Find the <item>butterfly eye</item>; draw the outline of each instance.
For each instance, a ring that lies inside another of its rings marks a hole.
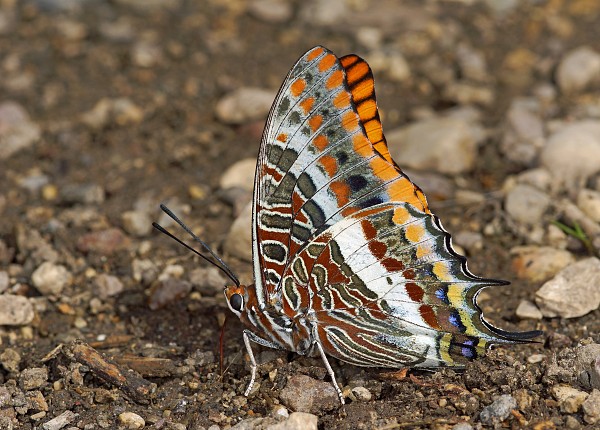
[[[243,299],[241,295],[236,293],[231,296],[229,301],[230,303],[231,308],[236,311],[241,312],[243,308]]]

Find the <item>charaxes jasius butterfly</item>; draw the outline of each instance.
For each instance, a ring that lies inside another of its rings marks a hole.
[[[402,171],[390,156],[377,110],[372,73],[367,63],[356,55],[338,56],[318,45],[303,55],[289,72],[272,106],[260,145],[254,185],[252,243],[254,285],[242,286],[228,267],[210,251],[236,285],[225,287],[227,304],[246,326],[243,337],[251,365],[251,381],[244,394],[248,395],[255,381],[257,366],[251,346],[251,341],[267,347],[320,356],[343,403],[344,399],[327,358],[331,356],[353,365],[386,368],[458,366],[481,355],[493,344],[526,342],[542,333],[537,331],[514,333],[496,328],[484,319],[475,299],[483,288],[508,282],[477,277],[467,269],[466,259],[453,250],[450,236],[431,212],[423,193]]]

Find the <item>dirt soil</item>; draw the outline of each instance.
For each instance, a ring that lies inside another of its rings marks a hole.
[[[1,327],[0,353],[17,353],[17,367],[11,369],[5,354],[0,369],[0,382],[12,392],[23,387],[26,369],[47,368],[47,381],[39,386],[47,408],[0,408],[16,429],[34,429],[69,409],[79,415],[68,425],[78,428],[124,428],[118,417],[125,411],[143,416],[147,428],[227,428],[245,419],[271,415],[290,376],[301,374],[328,381],[319,360],[255,348],[261,360],[258,389],[246,399],[242,394],[249,381],[249,367],[245,364],[240,324],[228,311],[219,286],[199,287],[187,275],[206,264],[157,232],[124,233],[123,213],[143,207],[153,220],[163,220],[157,206],[164,201],[180,213],[194,231],[218,251],[237,213],[218,185],[224,170],[238,160],[256,156],[264,120],[240,126],[226,125],[215,118],[215,105],[226,92],[241,87],[277,88],[293,62],[310,47],[321,43],[340,55],[360,51],[353,25],[315,25],[301,13],[303,2],[294,2],[291,17],[278,22],[248,12],[246,1],[153,1],[148,3],[131,1],[0,1],[8,21],[0,37],[0,100],[11,100],[22,106],[41,129],[40,141],[0,162],[0,268],[11,275],[11,293],[35,299],[37,317],[25,327]],[[517,320],[515,310],[522,298],[532,300],[538,284],[515,279],[508,249],[521,241],[507,226],[500,234],[485,237],[484,249],[468,259],[474,273],[514,281],[510,286],[486,291],[480,303],[492,322],[508,330],[545,330],[539,343],[499,348],[469,365],[465,371],[411,372],[404,378],[381,375],[384,369],[362,369],[331,360],[340,384],[364,385],[372,395],[371,401],[349,400],[344,408],[315,409],[321,429],[449,428],[463,420],[481,428],[479,412],[501,394],[512,394],[520,407],[497,428],[586,428],[580,412],[567,414],[549,391],[558,381],[546,373],[553,360],[587,337],[600,343],[600,311],[575,319]],[[573,12],[563,1],[525,2],[505,14],[491,11],[478,2],[411,2],[398,6],[397,25],[384,27],[385,37],[410,42],[415,51],[408,55],[415,79],[400,83],[376,73],[378,96],[386,130],[408,123],[415,108],[426,106],[436,111],[454,106],[419,75],[418,46],[430,23],[451,23],[467,42],[484,50],[488,67],[500,90],[493,103],[481,108],[485,125],[495,127],[514,95],[525,94],[545,65],[513,80],[505,63],[508,53],[528,52],[539,57],[557,57],[573,46],[600,41],[600,27],[590,14]],[[468,189],[484,192],[497,190],[506,176],[520,168],[500,158],[493,135],[482,149],[475,171],[460,178]],[[432,206],[450,232],[469,226],[476,230],[498,215],[499,203],[480,203],[470,208],[432,201]],[[58,294],[42,294],[31,282],[31,274],[49,255],[71,273],[71,282]],[[563,9],[569,36],[556,36],[543,17],[549,7]],[[98,274],[114,275],[122,284],[118,294],[99,296]],[[243,282],[251,282],[251,264],[222,254]],[[167,265],[182,265],[185,274],[165,284],[155,278]],[[220,332],[225,315],[230,315],[224,334],[224,372],[219,367]],[[92,234],[115,228],[117,233],[104,243]],[[116,369],[134,368],[141,379],[115,374]],[[377,26],[377,11],[363,14],[366,25]],[[26,179],[42,177],[41,187],[19,185]],[[105,359],[114,364],[103,377],[97,366]],[[110,113],[103,118],[97,103],[107,99]],[[155,298],[156,290],[171,291],[173,297]],[[132,103],[120,108],[109,104],[120,98]],[[136,270],[135,262],[148,261],[155,265]],[[382,2],[380,8],[395,8],[390,2]]]

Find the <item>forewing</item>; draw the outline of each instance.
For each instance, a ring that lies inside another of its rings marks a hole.
[[[316,47],[306,53],[295,65],[286,78],[271,110],[260,148],[256,176],[253,215],[253,256],[257,294],[266,298],[280,292],[282,274],[289,266],[295,255],[323,231],[357,211],[385,202],[405,202],[426,213],[430,212],[422,192],[400,171],[389,155],[377,111],[371,71],[366,63],[355,55],[339,59],[324,47]]]

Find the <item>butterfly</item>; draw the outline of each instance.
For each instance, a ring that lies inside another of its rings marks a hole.
[[[508,332],[495,327],[485,320],[475,299],[483,288],[508,282],[474,276],[468,269],[465,258],[454,251],[449,234],[429,208],[424,194],[402,171],[390,156],[377,109],[372,71],[366,62],[355,54],[338,58],[323,46],[316,46],[304,54],[288,73],[272,106],[260,145],[255,176],[252,217],[252,248],[254,284],[242,285],[222,261],[211,252],[234,283],[223,290],[228,306],[244,325],[243,339],[251,364],[251,380],[244,394],[248,397],[256,378],[257,367],[251,343],[321,358],[342,403],[344,398],[327,357],[359,366],[390,368],[460,366],[480,356],[493,344],[522,343],[540,335],[540,331]]]

